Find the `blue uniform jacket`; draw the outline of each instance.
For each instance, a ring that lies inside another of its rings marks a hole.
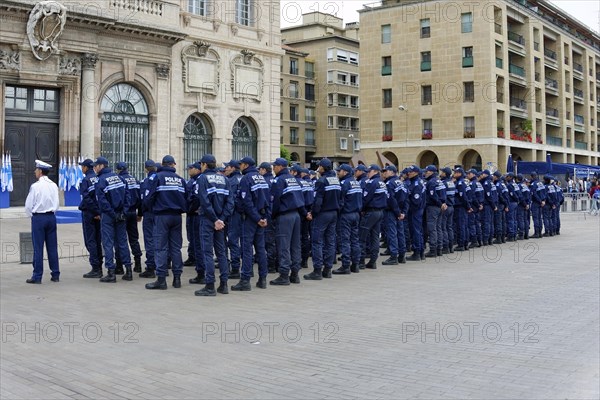
[[[238,195],[236,201],[236,205],[245,216],[255,223],[263,219],[269,219],[271,211],[270,208],[270,187],[264,177],[259,174],[256,167],[250,166],[243,171],[243,176],[240,182]]]
[[[409,207],[408,196],[408,191],[407,187],[404,182],[399,179],[395,180],[395,186],[392,194],[395,198],[399,209],[400,214],[407,215]]]
[[[111,169],[105,166],[98,174],[98,181],[95,186],[95,191],[97,200],[101,213],[109,215],[111,218],[115,218],[117,213],[122,213],[129,207],[128,191],[126,190],[126,186],[117,174],[113,173]]]
[[[557,200],[557,204],[562,205],[564,202],[564,198],[563,191],[562,187],[558,186],[559,185],[554,184],[556,195]]]
[[[532,203],[541,204],[541,202],[546,200],[546,189],[543,183],[536,179],[532,181],[530,187]]]
[[[127,210],[128,213],[134,213],[139,214],[141,207],[140,184],[135,177],[129,174],[128,170],[122,170],[118,175],[121,179],[126,185],[126,189],[129,193],[129,206]]]
[[[409,209],[414,212],[425,208],[426,196],[426,188],[423,181],[420,177],[416,176],[409,179]]]
[[[426,205],[440,207],[446,203],[446,188],[444,184],[439,179],[437,174],[432,174],[430,177],[426,178]]]
[[[339,211],[341,207],[341,185],[335,171],[327,171],[319,178],[315,184],[315,199],[312,208],[312,214],[317,216],[320,212],[335,211]]]
[[[304,201],[304,206],[307,213],[311,212],[313,204],[315,199],[314,184],[309,175],[298,179],[302,189]]]
[[[198,197],[199,203],[198,214],[206,217],[214,223],[218,220],[224,221],[231,216],[234,210],[234,197],[230,187],[230,182],[225,176],[217,174],[214,169],[208,169],[198,176],[194,190],[194,196]]]
[[[483,195],[483,188],[481,185],[481,190],[482,191],[478,192],[478,183],[479,183],[476,177],[475,177],[470,180],[471,198],[471,205],[474,210],[478,210],[480,205],[482,205],[484,200]]]
[[[521,192],[519,186],[516,182],[512,181],[506,184],[507,186],[509,197],[511,203],[520,203],[521,201]]]
[[[304,206],[304,201],[302,189],[296,178],[292,176],[287,168],[283,168],[280,173],[273,179],[271,189],[272,213],[273,218],[275,218],[279,215],[287,212],[296,210],[300,212],[302,216],[306,216],[306,212]]]
[[[521,192],[521,201],[519,204],[520,206],[525,207],[531,204],[531,192],[529,188],[526,183],[523,182],[519,184]]]
[[[471,203],[471,192],[470,185],[462,178],[457,179],[455,186],[456,186],[456,192],[457,196],[455,198],[455,206],[458,207],[468,209],[472,208]]]
[[[152,209],[146,207],[146,203],[145,199],[149,193],[150,184],[151,180],[150,178],[155,176],[157,172],[153,171],[148,173],[146,178],[143,179],[140,183],[140,191],[141,209],[141,213],[137,215],[141,216],[146,213],[153,213]]]
[[[387,204],[388,197],[388,193],[386,185],[380,178],[380,174],[375,174],[372,178],[365,181],[365,185],[363,191],[363,210],[376,209],[382,210],[386,208]]]
[[[446,204],[449,206],[454,206],[455,202],[456,191],[456,187],[452,179],[453,178],[446,178],[443,182],[445,186],[446,190]]]
[[[546,197],[546,201],[549,205],[553,206],[558,204],[558,201],[555,188],[553,184],[547,184],[546,187],[546,193],[547,193]]]
[[[400,211],[394,191],[397,185],[398,178],[397,176],[393,176],[386,179],[385,182],[388,194],[388,198],[386,210],[388,211],[392,211],[396,216],[400,216]]]
[[[186,198],[188,206],[187,211],[188,214],[196,214],[200,206],[200,202],[199,198],[195,194],[195,188],[197,179],[199,175],[190,177],[190,178],[186,183]]]
[[[482,185],[484,193],[484,205],[488,205],[493,209],[497,208],[498,204],[498,194],[496,186],[493,183],[491,178],[489,176],[482,180]]]
[[[341,214],[360,212],[363,204],[361,184],[355,178],[348,174],[341,182]]]
[[[186,181],[175,172],[175,168],[167,167],[163,166],[157,174],[148,178],[149,182],[147,192],[148,194],[144,197],[145,207],[152,210],[153,214],[179,214],[187,212],[188,206],[186,192]]]
[[[100,211],[97,200],[95,190],[95,186],[99,179],[93,171],[92,169],[89,169],[85,176],[80,185],[79,191],[81,196],[81,201],[79,206],[79,210],[93,214],[95,216],[100,215]]]
[[[242,174],[238,171],[237,170],[233,172],[227,177],[228,179],[231,192],[236,200],[237,196],[239,190],[239,186],[242,178]]]
[[[499,178],[495,183],[497,190],[499,202],[500,207],[504,209],[505,208],[509,206],[509,202],[510,202],[508,194],[508,190],[505,184]]]

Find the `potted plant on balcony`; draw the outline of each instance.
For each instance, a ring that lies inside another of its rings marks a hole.
[[[393,140],[393,136],[390,134],[384,134],[382,137],[382,141],[391,141]]]
[[[521,124],[521,128],[523,131],[523,139],[521,140],[531,142],[531,136],[533,128],[532,121],[528,119],[524,120]]]
[[[432,131],[429,129],[424,129],[422,135],[422,140],[431,140],[432,138]]]
[[[504,129],[502,125],[500,124],[498,124],[497,131],[497,137],[500,138],[505,138]]]

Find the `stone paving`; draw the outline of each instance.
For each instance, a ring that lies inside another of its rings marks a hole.
[[[80,225],[59,225],[61,249],[61,283],[50,283],[47,266],[42,285],[25,285],[32,266],[18,264],[18,231],[28,231],[28,219],[1,220],[0,315],[2,334],[0,357],[0,399],[114,398],[299,399],[344,398],[599,399],[599,271],[600,219],[571,214],[563,216],[562,236],[456,253],[445,258],[368,271],[321,281],[206,298],[195,297],[187,279],[193,276],[193,268],[185,268],[183,288],[156,292],[144,290],[145,279],[106,285],[80,276],[89,269],[82,254]]]

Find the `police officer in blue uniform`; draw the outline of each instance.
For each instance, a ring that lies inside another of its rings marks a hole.
[[[480,222],[480,214],[483,210],[483,202],[484,198],[483,187],[479,183],[477,176],[477,171],[474,169],[470,169],[467,173],[467,177],[470,181],[471,195],[471,201],[472,211],[469,215],[469,230],[471,243],[469,247],[480,247],[482,244],[478,237],[483,234],[482,233]]]
[[[493,182],[497,189],[498,201],[498,205],[497,209],[494,213],[494,219],[495,239],[492,244],[501,244],[505,241],[504,234],[504,226],[506,213],[509,211],[509,205],[508,190],[502,181],[502,173],[496,170],[493,174]]]
[[[196,266],[197,264],[196,254],[198,250],[193,243],[197,243],[196,237],[198,236],[193,224],[199,222],[193,218],[197,217],[197,209],[194,211],[188,210],[186,217],[186,235],[188,243],[187,254],[187,258],[183,263],[184,266]],[[192,163],[187,166],[188,174],[188,179],[186,182],[186,191],[188,198],[188,206],[190,206],[189,202],[190,202],[197,177],[200,173],[200,168],[199,163]]]
[[[468,214],[472,212],[471,201],[471,197],[470,193],[471,189],[470,184],[465,179],[465,173],[463,168],[457,167],[454,171],[455,185],[456,189],[455,204],[457,235],[457,246],[454,251],[466,251],[468,248],[469,239]]]
[[[251,157],[244,157],[240,162],[240,166],[243,176],[240,182],[238,194],[235,202],[236,208],[242,217],[241,235],[242,247],[242,259],[241,278],[238,284],[231,287],[233,291],[251,291],[250,280],[253,268],[253,248],[256,253],[256,257],[258,265],[259,278],[256,287],[266,290],[267,286],[266,278],[268,273],[267,258],[265,247],[265,230],[271,215],[270,204],[270,188],[263,176],[258,173],[255,160]]]
[[[531,194],[531,213],[533,221],[534,229],[534,234],[531,238],[542,238],[542,210],[546,203],[546,189],[543,183],[538,180],[538,174],[532,171],[531,176],[530,190]]]
[[[82,169],[84,176],[79,189],[81,200],[80,204],[78,208],[82,211],[82,226],[85,246],[89,253],[89,260],[92,270],[82,276],[85,278],[100,278],[103,276],[102,267],[102,248],[101,233],[100,212],[95,193],[95,185],[99,179],[93,171],[93,162],[90,158],[79,163]]]
[[[383,213],[387,205],[388,193],[385,182],[381,181],[380,174],[381,168],[375,164],[371,164],[368,170],[368,175],[363,191],[363,208],[360,229],[361,255],[360,269],[377,269],[376,263],[379,253],[379,241],[381,229],[381,224],[383,220]],[[370,258],[368,264],[364,265],[367,255]]]
[[[290,169],[290,174],[295,177],[302,188],[304,203],[304,215],[309,215],[312,209],[312,206],[314,202],[314,185],[310,178],[310,174],[307,170],[302,168],[299,164],[295,164]],[[306,218],[301,218],[301,251],[302,255],[301,268],[307,268],[307,261],[311,254],[311,230],[312,221]]]
[[[483,245],[485,246],[493,244],[494,224],[494,214],[497,210],[498,204],[497,188],[493,183],[490,175],[490,171],[486,169],[481,172],[480,181],[483,188],[484,198],[481,222],[482,227]]]
[[[269,273],[275,273],[278,269],[278,259],[276,233],[275,225],[271,219],[269,219],[265,231],[265,244],[267,255],[268,269]],[[263,176],[270,188],[274,178],[272,174],[272,164],[268,162],[262,162],[259,166],[259,174]]]
[[[438,177],[437,168],[433,165],[428,165],[425,170],[426,185],[425,183],[426,195],[425,194],[426,203],[426,221],[430,247],[429,252],[424,256],[434,258],[442,255],[443,243],[442,220],[442,214],[447,210],[446,199],[446,191],[445,186]]]
[[[517,226],[518,234],[517,239],[520,240],[529,239],[529,211],[531,200],[531,193],[529,187],[526,183],[522,174],[517,174],[516,179],[520,189],[521,193],[521,199],[518,205],[517,212]]]
[[[517,240],[517,213],[518,205],[521,201],[521,191],[519,185],[514,181],[515,176],[512,172],[506,173],[506,185],[508,190],[509,198],[509,210],[507,214],[507,242],[513,242]]]
[[[298,272],[301,266],[300,219],[306,218],[302,188],[296,179],[289,173],[287,160],[278,157],[273,164],[273,169],[276,175],[272,182],[271,189],[272,213],[273,221],[276,227],[277,247],[280,260],[279,269],[279,277],[270,281],[270,285],[286,286],[292,283],[300,283]]]
[[[368,179],[368,168],[363,164],[359,164],[356,168],[354,174],[355,179],[360,183],[362,188],[364,189],[365,184],[367,179]]]
[[[311,243],[312,247],[313,272],[309,274],[304,275],[304,279],[309,280],[320,280],[323,278],[331,278],[331,272],[336,252],[336,226],[339,212],[341,205],[341,186],[338,178],[333,168],[332,162],[328,158],[323,158],[318,165],[318,170],[320,177],[315,184],[315,198],[311,211],[308,215],[313,222]]]
[[[456,189],[455,184],[452,178],[452,170],[448,167],[440,169],[440,178],[445,187],[446,193],[446,203],[447,207],[445,212],[442,213],[442,231],[443,243],[442,254],[454,253],[454,201],[456,193]]]
[[[201,251],[200,224],[199,210],[200,206],[200,198],[195,194],[196,182],[201,172],[201,165],[198,161],[188,166],[188,171],[190,178],[187,183],[186,189],[188,206],[186,224],[189,219],[190,226],[188,236],[193,253],[191,255],[195,267],[196,277],[188,279],[190,284],[205,284],[205,274],[204,257]]]
[[[149,193],[150,183],[152,179],[156,174],[157,168],[156,163],[150,159],[145,161],[144,166],[147,175],[140,183],[140,196],[141,204],[142,226],[144,241],[144,246],[146,255],[145,270],[139,274],[139,277],[144,278],[156,278],[155,271],[156,267],[154,255],[155,255],[154,240],[154,214],[152,210],[148,208],[144,199]]]
[[[216,296],[216,293],[228,294],[228,286],[229,270],[225,239],[225,221],[229,221],[234,209],[234,199],[229,180],[224,176],[216,172],[216,158],[210,154],[205,154],[200,161],[202,173],[198,177],[194,194],[199,198],[200,236],[201,252],[204,258],[205,276],[205,287],[195,292],[195,296]],[[213,255],[213,248],[219,264],[220,280],[219,287],[215,290],[215,267]]]
[[[340,275],[360,272],[358,266],[361,259],[359,234],[360,214],[362,207],[362,189],[360,184],[354,177],[354,171],[348,164],[344,164],[336,169],[341,186],[341,204],[340,215],[338,221],[340,227],[338,240],[341,247],[341,258],[342,266],[331,273]]]
[[[51,271],[51,282],[59,282],[60,273],[58,256],[57,239],[56,218],[55,213],[59,207],[58,187],[48,176],[51,165],[39,160],[35,160],[35,176],[37,181],[31,185],[25,204],[25,210],[28,216],[31,217],[31,225],[33,248],[33,270],[32,277],[25,282],[29,284],[42,284],[43,268],[44,244],[46,245],[49,267]]]
[[[553,217],[554,235],[560,235],[560,226],[561,228],[560,219],[560,209],[564,202],[564,196],[562,187],[560,186],[560,182],[553,177],[552,182],[555,189],[555,193],[557,201],[556,207],[553,210]]]
[[[227,247],[229,250],[229,256],[231,271],[229,275],[229,279],[240,279],[241,255],[240,247],[241,229],[242,221],[240,213],[235,212],[230,216],[230,220],[226,222],[226,233]],[[225,166],[225,170],[224,172],[228,179],[232,196],[236,199],[239,188],[239,185],[242,178],[240,171],[240,165],[239,161],[231,159]]]
[[[142,253],[139,243],[139,238],[138,223],[142,218],[139,216],[141,208],[140,185],[139,181],[128,172],[128,165],[124,162],[118,162],[115,167],[116,172],[126,185],[129,195],[129,206],[126,212],[126,227],[129,244],[131,252],[134,257],[134,265],[133,272],[141,273],[141,257]],[[133,277],[124,276],[123,280],[131,280]],[[117,264],[120,263],[118,252],[117,253]]]
[[[383,261],[381,265],[398,265],[398,258],[399,254],[398,245],[398,223],[400,216],[400,211],[395,194],[395,190],[398,185],[397,168],[393,166],[386,166],[382,172],[382,177],[386,185],[388,198],[382,222],[382,234],[385,235],[385,243],[387,246],[387,250],[379,255],[386,255],[390,257]]]
[[[183,263],[181,251],[182,245],[182,218],[181,214],[187,212],[186,181],[176,173],[176,166],[175,159],[169,155],[165,155],[162,160],[162,168],[156,175],[149,178],[149,184],[148,193],[144,198],[147,208],[154,211],[154,236],[156,269],[157,281],[145,285],[146,289],[153,290],[166,290],[167,260],[170,259],[173,273],[172,287],[181,288],[181,276],[183,268]]]
[[[407,172],[409,180],[409,222],[413,254],[407,259],[411,261],[418,261],[425,260],[424,245],[423,222],[423,218],[426,202],[425,184],[420,177],[421,171],[418,166],[413,165],[409,167]]]
[[[552,177],[549,175],[544,175],[544,185],[546,189],[546,202],[542,210],[543,214],[543,220],[545,231],[543,236],[547,237],[550,236],[554,236],[554,218],[553,214],[554,210],[557,206],[558,202],[554,185],[552,183]]]
[[[116,283],[115,268],[115,248],[125,268],[126,277],[132,276],[130,255],[127,242],[126,221],[126,212],[129,207],[129,194],[123,181],[108,167],[109,163],[107,159],[103,157],[98,157],[94,164],[94,169],[98,177],[98,181],[95,186],[95,191],[101,214],[101,231],[102,241],[105,257],[105,265],[107,269],[107,275],[101,278],[99,282],[112,283]]]

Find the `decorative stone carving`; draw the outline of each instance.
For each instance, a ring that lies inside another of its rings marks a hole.
[[[186,27],[190,25],[192,19],[191,15],[187,14],[184,14],[183,16],[183,20],[184,24]]]
[[[10,53],[6,51],[0,50],[0,69],[13,70],[20,70],[21,65],[20,60],[20,52],[14,52]]]
[[[219,29],[220,25],[220,21],[219,21],[215,19],[215,20],[212,21],[213,27],[213,29],[216,33]]]
[[[193,44],[185,47],[182,52],[182,79],[184,83],[184,91],[190,93],[199,93],[208,94],[216,96],[220,85],[220,68],[221,62],[218,53],[210,48],[211,44],[204,41],[197,41]]]
[[[247,49],[244,49],[240,51],[243,56],[243,60],[244,64],[249,65],[252,63],[252,60],[255,54],[255,53]]]
[[[257,29],[257,39],[261,42],[264,35],[265,32],[263,30],[259,29],[258,31]]]
[[[26,29],[27,35],[34,55],[37,59],[42,61],[46,60],[53,54],[58,53],[58,47],[56,41],[63,31],[66,20],[66,7],[56,1],[48,0],[50,1],[40,1],[35,5],[30,14]]]
[[[238,27],[237,24],[230,24],[230,29],[233,35],[236,36],[237,36],[238,31]]]
[[[84,53],[81,57],[81,64],[83,69],[94,69],[96,64],[98,60],[98,58],[97,54],[91,53]]]
[[[210,43],[203,41],[195,41],[194,44],[197,48],[197,52],[198,56],[203,57],[205,57],[211,45]]]
[[[64,75],[79,75],[81,71],[81,61],[77,58],[73,58],[61,57],[59,63],[59,74]]]
[[[166,64],[156,64],[155,66],[155,70],[159,78],[166,79],[169,77],[170,70],[170,66]]]
[[[256,57],[254,53],[244,48],[241,54],[233,58],[230,63],[231,77],[231,83],[232,95],[235,100],[246,99],[252,100],[257,102],[261,101],[263,92],[264,66],[261,60]]]

